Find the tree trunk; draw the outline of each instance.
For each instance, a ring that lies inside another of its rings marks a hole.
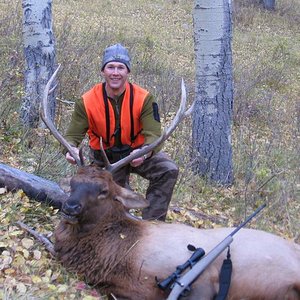
[[[59,185],[54,182],[45,179],[29,173],[22,171],[0,163],[0,187],[6,187],[10,191],[23,190],[26,195],[30,198],[36,200],[40,202],[44,202],[56,208],[60,209],[63,202],[64,202],[68,195],[61,189]]]
[[[275,10],[275,0],[263,0],[263,4],[265,9],[270,10]]]
[[[196,67],[196,88],[195,92],[196,102],[193,118],[193,131],[192,129],[194,157],[197,157],[194,169],[196,173],[206,177],[210,181],[216,182],[225,185],[230,185],[233,181],[232,150],[231,143],[231,131],[233,100],[232,65],[232,58],[231,41],[232,37],[231,6],[230,0],[195,0],[194,17],[194,35]]]
[[[39,114],[39,109],[45,86],[53,72],[55,67],[55,58],[54,37],[52,29],[52,0],[22,0],[23,14],[23,31],[24,53],[27,66],[25,72],[25,95],[22,101],[20,116],[24,125],[28,127],[37,127],[40,121]],[[55,113],[55,96],[53,93],[49,97],[49,110],[52,119],[54,119]]]

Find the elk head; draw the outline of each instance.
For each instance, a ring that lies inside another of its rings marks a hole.
[[[115,216],[117,211],[123,214],[130,208],[142,208],[147,206],[147,202],[142,196],[121,187],[114,182],[111,174],[128,164],[134,159],[142,156],[150,152],[166,140],[172,133],[181,121],[193,111],[194,104],[186,111],[186,92],[183,80],[181,85],[182,93],[180,106],[175,117],[168,128],[166,128],[160,138],[151,144],[146,146],[113,164],[110,163],[106,155],[101,142],[101,150],[106,167],[102,169],[93,166],[83,167],[83,162],[82,155],[78,158],[70,145],[57,130],[52,122],[47,109],[48,96],[55,88],[50,89],[59,69],[59,66],[50,79],[46,86],[42,103],[42,110],[41,117],[49,129],[56,138],[69,152],[74,158],[80,167],[77,173],[71,180],[71,195],[63,205],[62,210],[65,219],[70,223],[93,223],[97,222],[105,215],[110,215],[113,210]],[[122,209],[116,210],[121,205]]]
[[[62,214],[66,222],[74,225],[78,223],[83,226],[86,225],[94,225],[102,221],[104,217],[117,219],[119,215],[122,219],[127,212],[127,210],[135,208],[143,208],[148,206],[146,199],[141,195],[117,185],[113,180],[111,173],[96,166],[88,166],[79,168],[77,174],[71,178],[71,193],[69,198],[64,203],[62,207]]]

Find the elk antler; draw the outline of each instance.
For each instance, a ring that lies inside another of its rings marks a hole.
[[[83,166],[84,164],[82,154],[82,149],[80,149],[79,153],[79,157],[77,154],[73,149],[73,148],[67,141],[58,131],[52,121],[48,111],[48,97],[55,89],[57,85],[55,85],[50,91],[50,88],[59,70],[61,65],[59,64],[57,68],[47,83],[44,92],[43,98],[41,104],[41,118],[52,133],[55,138],[63,145],[75,160],[77,165],[79,166]]]
[[[165,129],[163,133],[157,140],[150,144],[143,147],[137,151],[118,161],[112,164],[110,164],[103,147],[102,140],[100,140],[101,151],[104,161],[106,165],[105,168],[112,173],[117,171],[117,170],[130,163],[132,160],[142,156],[150,152],[155,148],[164,142],[172,133],[176,128],[181,121],[187,116],[191,114],[194,108],[194,102],[188,110],[186,110],[186,90],[185,85],[182,79],[181,85],[181,89],[182,93],[180,106],[177,112],[175,117],[172,121],[169,127]]]

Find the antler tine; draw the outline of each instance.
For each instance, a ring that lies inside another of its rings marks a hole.
[[[177,112],[175,117],[172,121],[169,127],[165,129],[163,133],[157,140],[150,144],[145,146],[139,150],[120,160],[115,163],[107,165],[106,169],[112,173],[116,171],[126,165],[130,163],[132,160],[142,156],[150,152],[155,148],[164,142],[172,133],[183,119],[190,114],[191,114],[194,108],[194,102],[188,110],[186,110],[186,90],[183,78],[182,80],[181,87],[181,101],[180,106]]]
[[[101,153],[104,163],[106,169],[109,170],[110,170],[111,166],[111,163],[110,163],[108,158],[106,154],[103,146],[103,141],[101,136],[100,139],[100,147]]]
[[[50,131],[57,140],[65,147],[75,160],[78,166],[82,166],[83,162],[73,149],[72,147],[67,141],[58,131],[49,116],[48,107],[48,98],[49,94],[54,91],[54,88],[50,89],[51,86],[61,66],[60,63],[57,68],[47,83],[44,92],[43,98],[41,103],[42,105],[41,113],[41,117],[44,122],[49,129]]]

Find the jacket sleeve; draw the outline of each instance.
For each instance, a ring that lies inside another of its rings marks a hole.
[[[81,143],[84,138],[89,126],[88,124],[88,120],[85,108],[83,102],[83,101],[80,97],[75,103],[74,110],[72,114],[71,120],[66,133],[65,137],[70,144],[76,146],[76,147]],[[64,150],[63,150],[64,155],[68,151]]]
[[[152,94],[148,94],[144,102],[141,115],[141,121],[143,129],[142,132],[145,138],[145,144],[149,144],[153,142],[158,138],[160,137],[161,133],[161,123],[160,123],[158,107],[157,103],[156,103]],[[153,153],[156,153],[161,150],[163,145],[161,145],[155,149]]]

